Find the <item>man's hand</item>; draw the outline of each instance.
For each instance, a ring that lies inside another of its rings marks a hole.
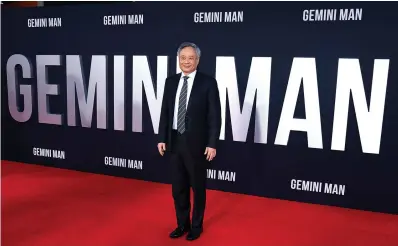
[[[214,160],[213,159],[216,155],[216,149],[208,147],[207,147],[205,151],[204,155],[206,155],[206,160],[210,161]]]
[[[158,150],[161,156],[163,156],[165,151],[166,151],[166,144],[164,143],[158,143]]]

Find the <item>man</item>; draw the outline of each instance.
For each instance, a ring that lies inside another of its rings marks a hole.
[[[201,52],[198,46],[192,43],[182,43],[177,52],[181,72],[166,79],[159,126],[159,136],[158,151],[163,156],[166,152],[170,153],[172,176],[172,190],[177,220],[177,228],[170,234],[170,238],[178,238],[188,232],[186,240],[194,240],[200,237],[203,230],[203,222],[206,200],[206,188],[207,164],[216,157],[216,149],[221,127],[221,110],[219,94],[216,79],[197,71]],[[192,224],[190,217],[191,204],[190,199],[190,185],[193,191],[193,207]]]

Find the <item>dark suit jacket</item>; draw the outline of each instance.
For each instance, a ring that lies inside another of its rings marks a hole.
[[[217,82],[214,78],[197,71],[190,94],[188,104],[186,115],[186,130],[185,132],[192,154],[204,156],[205,147],[217,148],[217,143],[219,139],[221,124],[221,109],[219,93]],[[166,144],[166,151],[172,151],[173,147],[173,142],[172,135],[175,103],[177,90],[181,73],[171,76],[166,79],[159,126],[159,141]]]

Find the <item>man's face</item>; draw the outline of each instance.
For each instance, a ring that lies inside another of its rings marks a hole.
[[[192,73],[192,72],[196,70],[197,67],[199,62],[199,58],[196,53],[194,48],[190,47],[186,47],[180,51],[179,58],[179,65],[181,70],[186,74]]]

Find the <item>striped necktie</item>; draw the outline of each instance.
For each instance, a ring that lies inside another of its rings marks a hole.
[[[188,81],[187,81],[189,77],[187,76],[183,76],[184,80],[182,88],[180,93],[179,100],[179,104],[177,122],[177,129],[180,134],[183,134],[185,131],[186,130],[185,125],[185,120],[186,110],[188,86]]]

